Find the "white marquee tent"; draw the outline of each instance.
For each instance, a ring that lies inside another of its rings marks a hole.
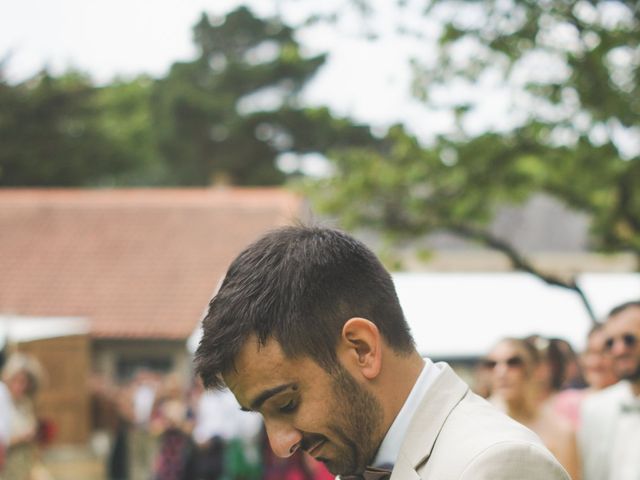
[[[505,336],[524,336],[535,333],[551,337],[559,337],[568,340],[576,350],[581,350],[591,323],[584,307],[576,294],[565,289],[550,286],[527,273],[394,273],[393,277],[397,292],[420,353],[426,356],[438,358],[471,358],[483,355],[496,341]],[[589,298],[597,316],[602,319],[612,307],[623,302],[640,298],[640,274],[584,274],[579,277],[579,284]],[[190,351],[195,352],[201,335],[199,327],[186,343]]]
[[[89,323],[85,318],[71,317],[34,317],[11,315],[0,315],[0,350],[4,347],[5,343],[16,343],[60,337],[71,335],[83,335],[89,333]]]
[[[563,288],[550,286],[533,276],[523,273],[399,273],[393,275],[399,298],[420,352],[429,357],[474,357],[484,354],[496,341],[505,336],[525,336],[534,333],[567,339],[578,351],[583,348],[586,335],[591,326],[589,317],[577,294]],[[640,298],[640,274],[584,274],[579,277],[579,284],[590,300],[598,318],[603,318],[611,308],[623,302]]]

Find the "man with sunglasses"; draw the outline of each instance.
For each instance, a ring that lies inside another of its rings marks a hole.
[[[497,410],[477,395],[445,364],[436,364],[418,354],[390,275],[366,245],[341,232],[322,227],[285,227],[268,234],[249,246],[233,261],[203,321],[203,335],[196,356],[196,369],[206,387],[229,387],[242,409],[261,413],[272,449],[277,456],[288,457],[302,450],[324,463],[332,473],[346,479],[407,480],[568,480],[568,475],[535,434]]]
[[[586,399],[582,407],[582,427],[579,433],[580,450],[583,461],[583,480],[640,480],[640,301],[631,301],[618,306],[611,311],[605,324],[605,350],[612,360],[614,371],[620,379],[618,383]]]

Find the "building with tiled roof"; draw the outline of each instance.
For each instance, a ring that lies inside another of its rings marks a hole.
[[[39,317],[75,317],[87,319],[90,326],[92,361],[94,368],[110,376],[124,378],[139,366],[181,370],[189,368],[184,342],[197,325],[207,304],[229,263],[242,248],[269,229],[299,219],[303,204],[297,196],[279,189],[213,189],[134,189],[128,190],[28,189],[0,189],[0,314]]]

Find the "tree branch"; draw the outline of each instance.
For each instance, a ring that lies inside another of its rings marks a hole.
[[[597,324],[598,322],[592,307],[586,295],[574,278],[569,281],[566,281],[557,276],[545,273],[538,269],[524,257],[510,244],[487,231],[474,228],[466,225],[455,224],[446,226],[447,229],[463,237],[477,241],[492,249],[503,253],[509,260],[512,266],[515,270],[522,271],[533,275],[550,285],[567,289],[574,292],[578,295],[590,318],[593,325]]]
[[[621,216],[629,225],[633,229],[634,233],[640,232],[640,219],[636,217],[632,204],[632,198],[636,187],[638,186],[632,184],[633,182],[633,177],[627,170],[626,175],[621,176],[619,183],[618,200],[618,204]]]

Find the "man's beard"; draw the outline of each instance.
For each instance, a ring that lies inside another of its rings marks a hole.
[[[621,372],[616,372],[621,379],[626,380],[633,382],[640,381],[640,358],[636,358],[636,364],[635,369],[629,371]]]
[[[334,437],[339,443],[334,445],[340,449],[334,458],[320,458],[334,475],[360,474],[373,461],[382,440],[381,426],[383,419],[383,409],[378,399],[356,382],[346,369],[339,365],[338,371],[332,374],[335,396],[332,409],[335,413],[328,426]]]

